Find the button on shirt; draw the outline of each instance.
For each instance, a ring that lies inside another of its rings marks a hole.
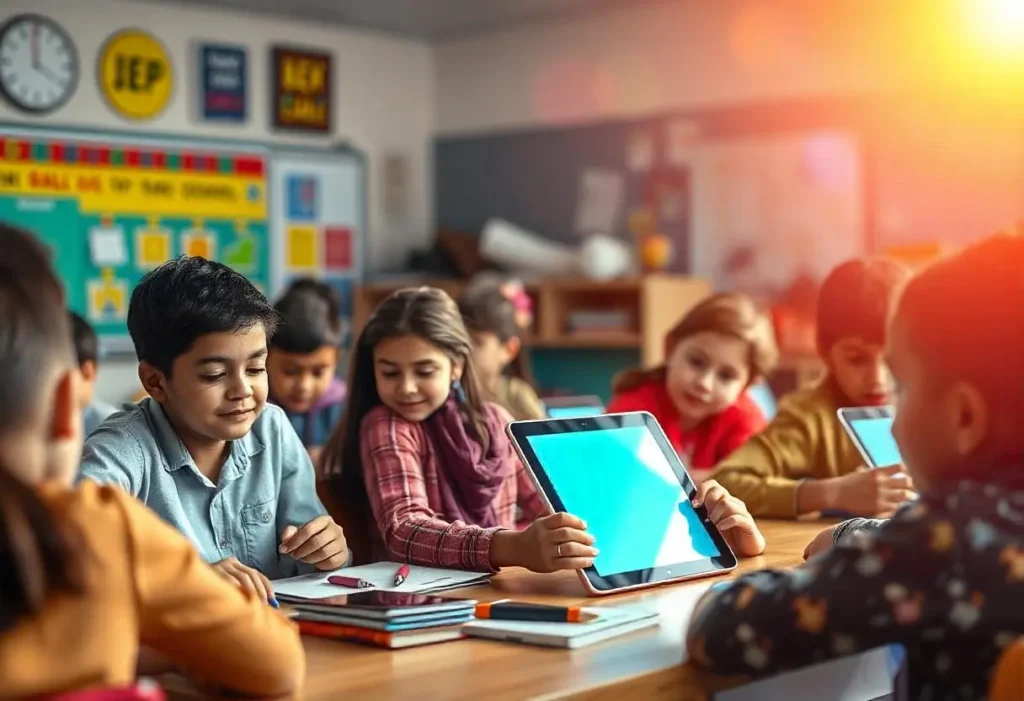
[[[201,473],[159,403],[148,397],[137,406],[106,420],[86,441],[79,479],[90,479],[103,484],[115,484],[132,494],[193,542],[203,559],[212,563],[232,556],[273,580],[316,570],[278,552],[280,534],[288,524],[299,527],[326,512],[316,494],[313,466],[304,447],[281,408],[267,404],[246,436],[230,443],[230,451],[216,484]]]

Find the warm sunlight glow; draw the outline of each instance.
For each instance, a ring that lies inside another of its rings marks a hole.
[[[1024,54],[1024,0],[981,0],[967,4],[968,11],[976,13],[976,22],[981,34],[980,39],[992,48],[1002,51],[1013,51],[1019,54]]]

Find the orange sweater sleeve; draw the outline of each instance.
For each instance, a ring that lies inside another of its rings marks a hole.
[[[305,657],[296,627],[265,602],[247,594],[223,579],[202,561],[189,542],[143,506],[126,495],[120,495],[127,525],[129,553],[139,611],[141,643],[154,649],[185,668],[198,681],[236,692],[264,696],[275,696],[293,693],[300,688],[305,672]]]

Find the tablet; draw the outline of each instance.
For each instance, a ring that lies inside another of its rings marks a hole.
[[[603,414],[605,409],[603,401],[597,396],[585,395],[587,396],[573,396],[551,397],[542,399],[548,418],[567,418],[588,417]]]
[[[514,422],[507,429],[542,498],[552,510],[569,512],[585,520],[600,552],[592,566],[578,573],[589,593],[598,595],[723,573],[736,567],[736,557],[710,520],[704,507],[696,509],[690,503],[697,489],[654,417],[645,411],[594,417]]]
[[[839,420],[869,467],[883,467],[896,464],[902,464],[902,458],[897,444],[892,433],[893,418],[894,412],[891,406],[876,407],[842,408],[837,411]]]

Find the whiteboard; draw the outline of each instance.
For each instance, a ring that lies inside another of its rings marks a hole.
[[[363,278],[366,261],[367,211],[365,155],[354,149],[343,147],[333,150],[273,150],[271,156],[270,174],[271,274],[273,295],[277,296],[296,278],[308,276],[323,280],[337,291],[342,302],[343,324],[348,337],[351,327],[352,301],[355,287]]]
[[[866,254],[863,191],[863,167],[860,147],[854,135],[838,131],[812,131],[775,136],[703,142],[694,148],[691,164],[693,179],[693,233],[691,243],[692,274],[712,280],[716,290],[740,290],[766,299],[776,298],[801,274],[820,282],[837,263]]]

